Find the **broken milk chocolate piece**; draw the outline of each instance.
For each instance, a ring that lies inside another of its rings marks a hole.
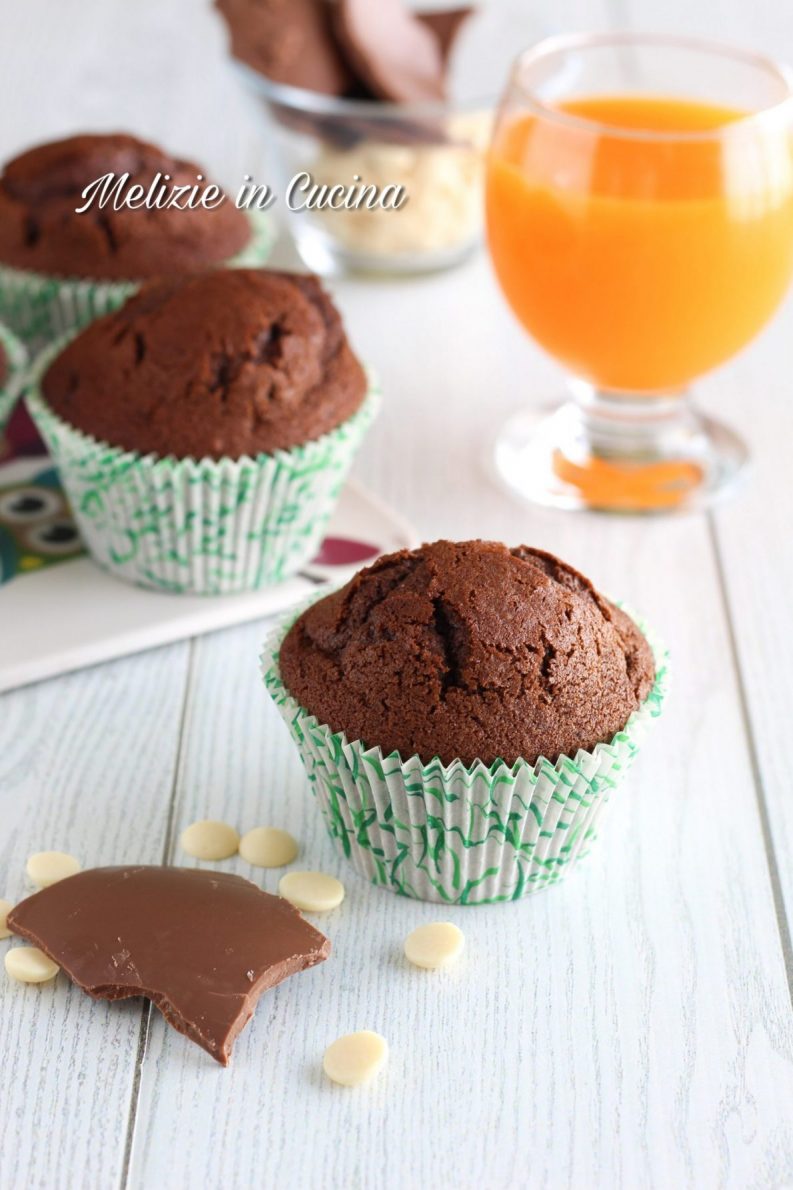
[[[325,960],[331,944],[284,899],[265,893],[245,878],[217,871],[151,866],[124,866],[90,869],[63,880],[22,901],[7,915],[10,930],[40,947],[84,990],[94,998],[112,1000],[144,995],[153,1001],[172,1026],[208,1051],[220,1064],[227,1065],[234,1041],[251,1016],[261,993],[293,974]]]
[[[443,100],[445,92],[445,78],[440,43],[434,32],[423,24],[398,0],[347,0],[337,0],[333,7],[333,27],[339,43],[355,73],[378,99],[399,103],[407,103]]]

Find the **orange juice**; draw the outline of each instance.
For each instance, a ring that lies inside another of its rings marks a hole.
[[[502,122],[488,161],[487,218],[490,249],[499,280],[515,312],[532,336],[570,371],[603,389],[634,394],[673,392],[734,354],[764,325],[784,295],[793,267],[793,155],[789,130],[779,125],[757,129],[751,120],[736,123],[749,113],[692,101],[628,95],[579,99],[559,105],[559,116],[523,116]]]

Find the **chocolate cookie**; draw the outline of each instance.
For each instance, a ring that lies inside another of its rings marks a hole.
[[[146,284],[119,310],[94,322],[64,349],[44,375],[42,392],[53,409],[71,425],[111,445],[148,454],[181,458],[237,458],[284,449],[318,438],[349,418],[362,403],[367,387],[363,369],[349,347],[339,313],[315,277],[273,271],[227,269]]]
[[[493,542],[439,542],[379,559],[339,591],[316,602],[295,622],[280,648],[280,670],[289,693],[323,724],[385,752],[431,760],[474,762],[555,760],[612,739],[647,695],[655,675],[651,648],[631,619],[597,592],[586,578],[550,554],[524,546],[511,549]]]
[[[170,176],[167,185],[193,186],[203,171],[195,164],[172,157],[163,150],[125,134],[85,135],[37,146],[8,163],[0,177],[0,261],[15,268],[63,277],[136,280],[169,273],[194,271],[226,261],[245,247],[251,234],[248,218],[227,199],[215,209],[113,209],[112,201],[100,209],[97,200],[84,213],[75,213],[85,202],[81,193],[91,182],[107,174],[130,174],[130,181],[148,189],[158,174]]]

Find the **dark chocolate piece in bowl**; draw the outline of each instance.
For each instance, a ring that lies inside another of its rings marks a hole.
[[[444,99],[445,94],[445,74],[440,42],[433,31],[425,26],[400,0],[378,0],[376,5],[369,0],[337,0],[333,7],[333,24],[339,43],[357,75],[374,95],[389,102],[417,103]]]
[[[417,18],[434,33],[440,45],[443,63],[447,65],[454,51],[456,42],[462,27],[475,10],[472,6],[463,8],[416,13]]]
[[[190,187],[210,184],[199,165],[175,157],[163,149],[123,133],[106,134],[81,134],[33,147],[7,163],[0,177],[0,262],[17,269],[66,278],[136,281],[162,274],[197,271],[229,261],[250,244],[251,228],[247,216],[227,199],[211,209],[197,206],[191,208],[155,207],[148,210],[115,207],[116,190],[101,207],[101,186],[83,196],[89,185],[113,174],[110,185],[123,178],[157,198],[160,186],[185,186],[183,203]],[[93,194],[90,206],[80,212]]]
[[[265,893],[247,879],[224,872],[153,866],[124,866],[89,869],[38,892],[15,907],[8,916],[9,929],[39,947],[65,971],[72,981],[94,998],[111,1001],[144,995],[155,1003],[169,1024],[200,1046],[222,1065],[228,1064],[235,1039],[250,1018],[261,994],[285,979],[326,959],[331,943],[315,929],[284,899]]]

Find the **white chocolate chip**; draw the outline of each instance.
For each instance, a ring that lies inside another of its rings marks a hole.
[[[342,179],[358,175],[381,190],[398,179],[410,198],[398,211],[365,205],[315,211],[315,218],[325,220],[328,233],[350,249],[385,257],[446,250],[474,241],[481,230],[484,163],[492,125],[492,113],[485,111],[461,114],[447,122],[448,144],[401,146],[371,141],[342,149],[324,145],[309,168],[315,182],[330,186]]]
[[[45,888],[63,879],[77,874],[81,869],[80,863],[74,856],[58,851],[43,851],[30,856],[26,865],[26,872],[32,883],[41,889]]]
[[[461,954],[464,946],[464,935],[456,925],[448,922],[437,922],[416,927],[406,938],[404,944],[404,952],[408,960],[416,966],[427,969],[435,969],[449,965]]]
[[[56,976],[59,970],[58,965],[52,960],[39,948],[30,946],[20,946],[8,950],[5,956],[5,968],[8,975],[15,980],[26,983],[41,983],[50,980]]]
[[[388,1046],[386,1040],[375,1032],[364,1030],[343,1036],[330,1045],[325,1052],[323,1060],[323,1070],[332,1081],[345,1086],[355,1086],[368,1081],[385,1065],[388,1057]]]
[[[187,854],[197,859],[208,861],[215,861],[228,858],[237,852],[240,841],[239,833],[231,826],[223,822],[214,820],[200,820],[187,827],[181,835],[181,847]]]
[[[247,832],[239,842],[239,854],[246,861],[254,866],[265,868],[272,868],[284,866],[290,863],[296,858],[298,851],[298,844],[292,835],[285,831],[271,827],[257,827]]]
[[[311,912],[325,912],[336,908],[344,900],[345,890],[341,882],[335,878],[318,872],[296,871],[284,875],[279,882],[279,894],[299,909]]]
[[[11,932],[7,925],[7,916],[13,907],[12,903],[4,899],[0,899],[0,939],[5,939],[11,936]]]

